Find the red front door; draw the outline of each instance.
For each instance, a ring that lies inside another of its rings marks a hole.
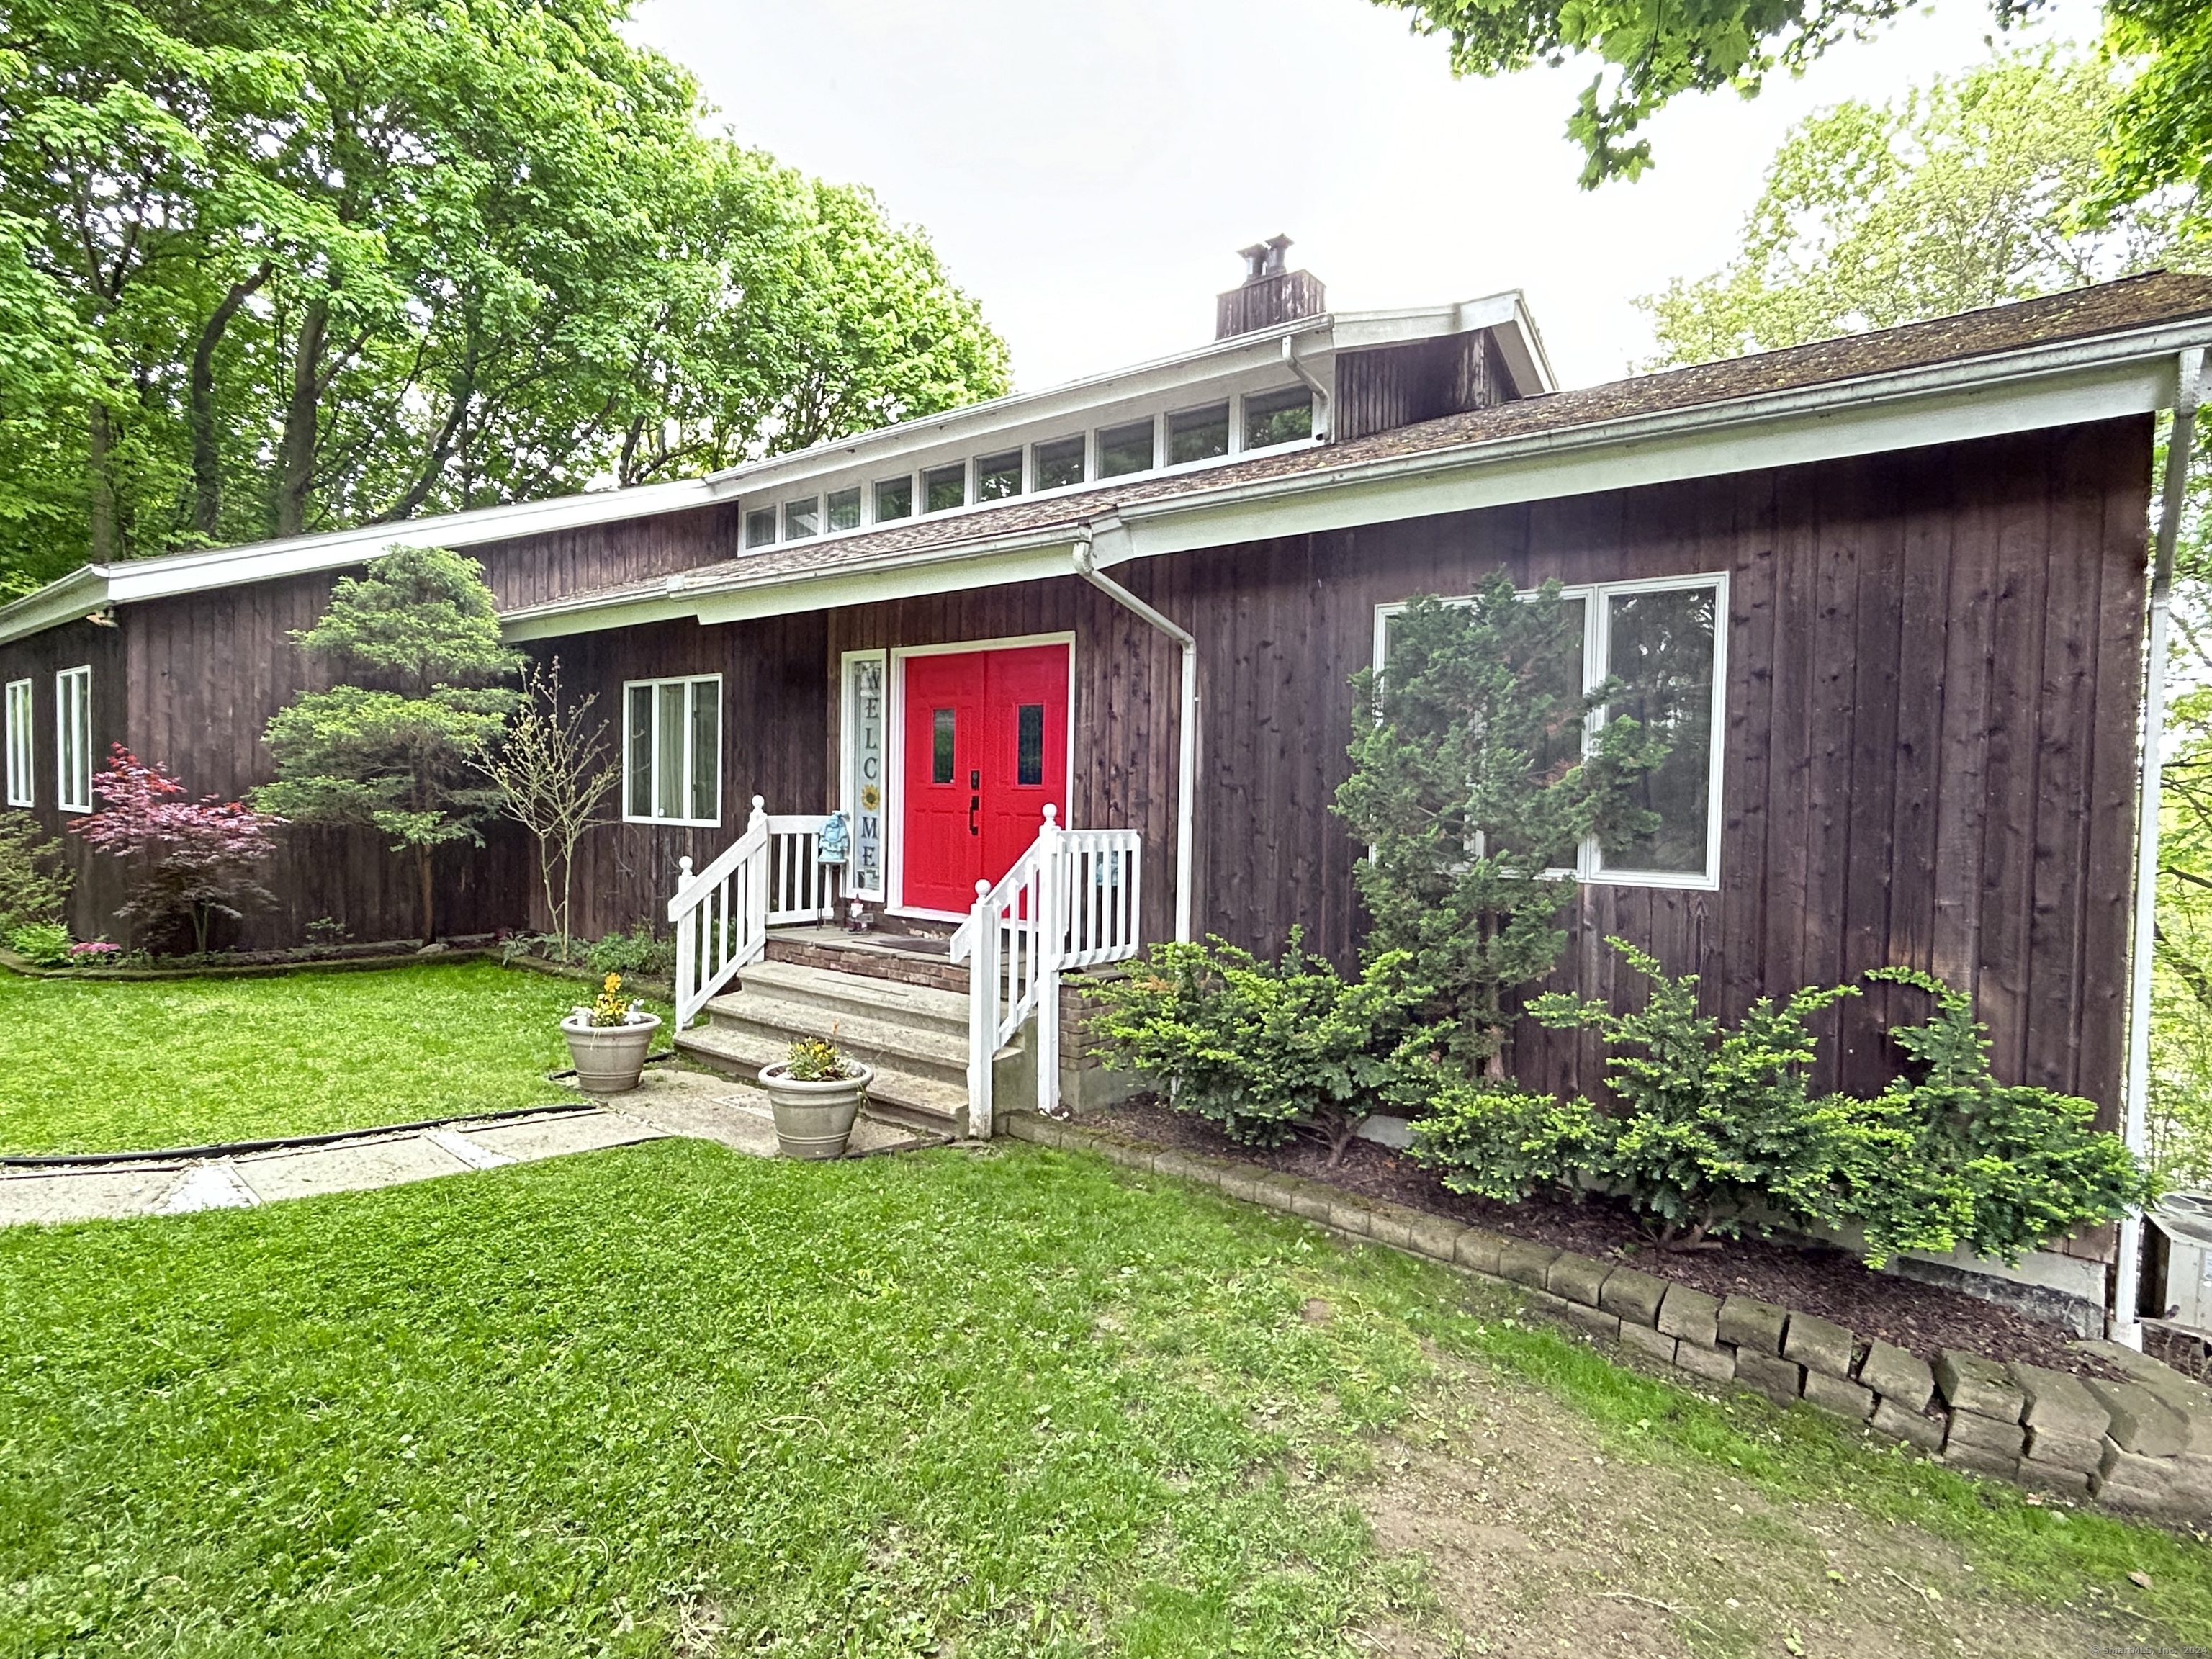
[[[1065,812],[1069,662],[1066,645],[908,657],[905,664],[903,902],[917,908],[964,912],[973,905],[976,881],[996,882],[1034,841],[1048,803]]]

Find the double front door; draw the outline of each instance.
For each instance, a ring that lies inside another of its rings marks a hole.
[[[904,665],[902,896],[908,908],[963,913],[974,904],[977,880],[994,884],[1035,840],[1048,803],[1066,817],[1069,647],[1053,645],[908,657]]]

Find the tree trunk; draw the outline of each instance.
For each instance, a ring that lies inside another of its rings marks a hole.
[[[293,356],[292,380],[279,447],[276,532],[279,537],[302,534],[306,526],[319,439],[319,372],[326,340],[328,300],[319,298],[309,304],[303,313]]]
[[[110,562],[119,556],[115,498],[110,464],[113,437],[108,410],[97,401],[88,410],[88,508],[91,559],[95,562]]]
[[[232,285],[201,331],[195,349],[190,375],[190,416],[194,496],[193,524],[201,533],[213,537],[219,530],[222,489],[220,440],[214,405],[214,356],[230,323],[247,297],[260,288],[272,272],[265,261],[251,278]]]
[[[432,862],[430,847],[425,843],[416,846],[417,865],[422,942],[427,945],[434,942]]]

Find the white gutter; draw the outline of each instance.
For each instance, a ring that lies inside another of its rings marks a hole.
[[[1198,669],[1195,636],[1128,590],[1097,570],[1094,531],[1087,525],[1079,532],[1072,556],[1076,574],[1179,645],[1182,660],[1178,726],[1175,924],[1176,941],[1188,942],[1193,939],[1194,880],[1193,872],[1198,731]],[[1097,534],[1127,536],[1117,522],[1101,525]]]
[[[2145,690],[2141,739],[2138,833],[2123,1132],[2127,1146],[2140,1158],[2147,1152],[2153,987],[2162,783],[2162,740],[2166,707],[2171,584],[2180,520],[2185,510],[2192,443],[2206,352],[2201,345],[2179,354],[2177,380],[2149,591]],[[2142,1223],[2140,1212],[2130,1212],[2121,1222],[2113,1292],[2112,1340],[2140,1350],[2143,1334],[2137,1310]]]
[[[1297,335],[1288,335],[1282,339],[1281,354],[1286,366],[1314,394],[1316,405],[1311,425],[1311,437],[1317,442],[1327,442],[1332,428],[1333,400],[1329,388],[1307,368],[1298,353]]]

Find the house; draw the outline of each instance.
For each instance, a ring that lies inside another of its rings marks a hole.
[[[1562,986],[1609,992],[1613,933],[1698,974],[1719,1007],[1901,962],[1972,990],[2002,1075],[2118,1104],[2125,1024],[2154,412],[2172,404],[2185,354],[2212,340],[2212,281],[2165,273],[1790,350],[1562,392],[1518,294],[1413,311],[1339,313],[1277,242],[1255,247],[1205,346],[1069,386],[1015,395],[690,481],[86,569],[0,610],[9,799],[56,829],[88,806],[89,770],[113,741],[228,797],[267,775],[263,726],[313,675],[289,636],[315,620],[336,578],[398,541],[463,549],[483,563],[512,639],[561,663],[617,728],[622,821],[586,842],[577,874],[580,928],[683,925],[702,1001],[740,968],[744,989],[714,1004],[732,1063],[758,1057],[783,1014],[840,990],[823,939],[760,951],[759,928],[861,899],[893,930],[946,933],[1038,846],[1048,811],[1066,837],[1058,875],[961,934],[957,953],[997,973],[994,1006],[1025,1015],[1042,906],[1069,955],[1099,960],[1182,932],[1274,950],[1292,925],[1340,958],[1358,942],[1353,844],[1330,811],[1354,711],[1348,677],[1376,659],[1393,608],[1416,592],[1458,593],[1502,565],[1526,586],[1557,577],[1585,608],[1579,675],[1593,685],[1662,639],[1668,675],[1711,691],[1683,726],[1655,794],[1662,828],[1630,857],[1583,853]],[[370,938],[408,931],[412,890],[375,837],[299,831],[272,883],[282,902],[240,937],[283,942],[325,915]],[[441,926],[456,933],[529,925],[534,902],[519,843],[452,854]],[[1871,1089],[1888,1073],[1887,1000],[1869,995],[1838,1012],[1829,1081]],[[1003,1035],[969,1001],[977,1032],[915,1091],[915,1109],[956,1118]],[[1532,1085],[1590,1088],[1596,1057],[1579,1038],[1528,1028],[1516,1036],[1516,1071]],[[876,982],[957,998],[982,974],[893,941],[867,967]],[[811,836],[836,811],[852,845],[830,894]],[[98,872],[79,889],[78,930],[103,927],[115,895]],[[842,1004],[850,1031],[901,1018],[863,999]],[[961,1017],[936,1003],[912,1015],[950,1042]]]

